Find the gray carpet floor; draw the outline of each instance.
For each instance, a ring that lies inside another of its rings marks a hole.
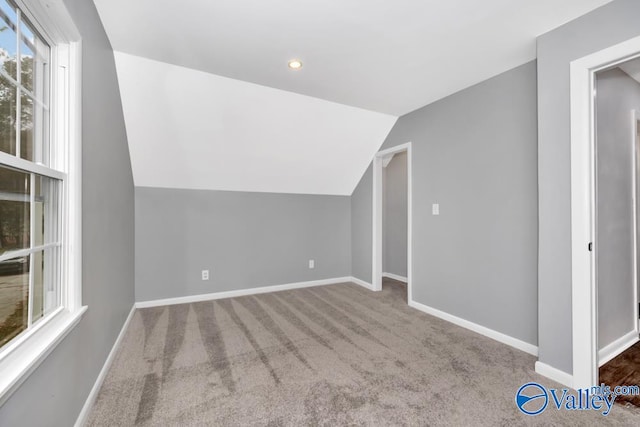
[[[549,408],[539,416],[530,417],[520,413],[514,402],[515,393],[524,382],[535,381],[549,387],[562,387],[533,372],[535,357],[406,306],[405,285],[385,279],[382,292],[375,293],[353,284],[343,284],[228,299],[137,310],[91,412],[88,423],[92,426],[233,426],[450,425],[460,426],[567,425],[640,425],[640,411],[616,405],[608,417],[592,411],[570,412]]]

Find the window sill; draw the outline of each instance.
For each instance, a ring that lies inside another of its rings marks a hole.
[[[0,407],[4,404],[12,394],[44,360],[47,356],[79,322],[86,311],[88,306],[84,306],[72,313],[66,310],[57,314],[36,332],[0,361]]]

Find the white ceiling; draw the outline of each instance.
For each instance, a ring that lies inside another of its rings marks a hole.
[[[135,185],[154,187],[292,193],[350,195],[376,152],[396,121],[397,117],[215,75],[117,52],[115,56],[132,164]]]
[[[94,0],[116,54],[116,62],[136,186],[318,194],[350,195],[398,116],[535,58],[535,37],[610,0],[215,0]],[[300,71],[289,70],[287,60],[299,57],[305,65]]]
[[[536,37],[611,0],[309,0],[302,1],[283,0],[94,0],[114,49],[120,51],[237,79],[394,115],[401,115],[535,58]],[[297,73],[286,68],[286,61],[295,57],[302,59],[305,67]]]

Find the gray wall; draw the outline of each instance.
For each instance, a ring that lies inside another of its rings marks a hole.
[[[407,185],[408,181],[407,172],[407,156],[406,151],[395,155],[383,171],[383,272],[395,274],[407,278]]]
[[[89,309],[79,324],[58,346],[0,409],[0,426],[69,426],[73,425],[133,304],[134,298],[134,196],[132,175],[113,54],[92,1],[81,0],[64,0],[83,37],[83,226],[83,302]]]
[[[533,61],[450,96],[400,118],[381,148],[387,148],[411,141],[413,145],[412,151],[413,207],[413,297],[416,301],[532,344],[537,344],[537,276],[536,65]],[[431,203],[440,203],[440,216],[431,216]]]
[[[136,302],[314,280],[350,276],[350,200],[348,196],[331,196],[146,188],[136,187]],[[205,269],[210,270],[210,280],[202,281],[200,272]],[[308,269],[309,259],[315,259],[315,269]]]
[[[597,74],[596,84],[597,172],[596,176],[597,198],[597,246],[598,320],[598,347],[602,348],[636,328],[634,292],[637,285],[634,281],[633,238],[633,188],[634,150],[635,138],[632,134],[631,110],[640,110],[640,84],[634,80],[621,70],[618,68]]]
[[[370,164],[351,196],[351,275],[368,283],[372,284],[372,211],[373,195],[372,190],[373,182],[372,165]]]
[[[637,18],[640,14],[640,2],[636,0],[617,0],[602,7],[538,38],[538,159],[539,213],[539,260],[538,275],[539,325],[538,329],[540,361],[567,373],[572,373],[571,290],[570,157],[570,97],[569,64],[574,60],[636,36],[640,35],[640,28]]]

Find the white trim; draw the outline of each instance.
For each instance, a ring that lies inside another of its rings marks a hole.
[[[73,20],[67,10],[63,0],[37,0],[33,1],[17,0],[13,0],[22,10],[27,12],[27,16],[35,27],[49,38],[57,40],[63,39],[69,41],[76,41],[81,38],[80,34]]]
[[[398,275],[391,273],[384,272],[382,273],[382,277],[384,277],[389,278],[394,280],[399,281],[406,283],[408,283],[408,278],[403,276]]]
[[[4,357],[0,366],[0,407],[40,364],[79,322],[88,307],[83,307],[72,313],[65,310],[57,315],[52,319],[42,325],[38,332],[33,334],[31,339],[22,342],[19,349],[11,352]]]
[[[82,84],[82,41],[77,41],[69,44],[68,48],[69,66],[68,71],[69,90],[68,115],[69,119],[68,128],[68,152],[66,157],[67,165],[67,170],[71,179],[66,181],[66,216],[66,236],[67,240],[66,251],[66,277],[69,284],[68,288],[67,303],[72,310],[82,305],[82,219]]]
[[[638,205],[638,169],[640,165],[638,162],[638,144],[640,144],[640,126],[637,125],[640,121],[640,110],[632,110],[631,114],[632,126],[632,144],[633,150],[632,163],[633,179],[632,177],[633,215],[633,223],[632,227],[633,237],[633,286],[634,303],[633,310],[634,314],[633,322],[636,335],[640,333],[639,309],[638,278]],[[600,366],[603,364],[600,360]]]
[[[447,321],[456,325],[470,330],[502,343],[508,345],[517,349],[536,356],[538,355],[538,347],[534,345],[480,325],[428,306],[409,299],[409,306],[431,315]]]
[[[76,427],[80,427],[84,426],[88,419],[89,414],[94,404],[101,387],[112,364],[122,341],[135,312],[136,307],[134,303],[123,325],[119,334],[116,339],[90,392],[74,425]]]
[[[597,384],[595,351],[596,345],[595,309],[596,299],[594,275],[595,264],[593,253],[586,250],[589,242],[596,244],[596,235],[593,229],[594,202],[592,198],[594,185],[594,164],[592,135],[593,131],[590,118],[592,110],[592,91],[593,79],[589,71],[578,67],[574,62],[570,67],[571,77],[571,215],[572,277],[572,325],[573,347],[573,379],[578,388],[587,388]]]
[[[384,155],[378,153],[373,160],[373,173],[372,204],[372,224],[373,228],[372,233],[372,291],[382,291],[382,241],[383,231],[382,208],[383,202],[382,193],[383,195],[382,184],[383,176],[382,171]]]
[[[539,361],[535,361],[535,372],[539,374],[557,382],[569,388],[573,388],[573,379],[572,375]]]
[[[599,366],[602,366],[638,342],[640,338],[636,330],[632,330],[598,351]],[[637,322],[634,323],[637,328]]]
[[[375,290],[374,289],[372,284],[365,281],[352,276],[351,278],[350,276],[350,281],[371,291]]]
[[[21,346],[26,345],[25,343],[30,340],[35,336],[39,337],[47,332],[40,333],[41,330],[46,330],[48,322],[56,322],[58,317],[65,317],[65,311],[64,307],[56,307],[51,313],[40,319],[31,327],[26,329],[4,345],[0,354],[0,361],[7,359],[14,352],[20,352]],[[27,353],[24,357],[30,357]]]
[[[640,50],[640,36],[629,40],[571,62],[570,67],[571,105],[571,236],[572,258],[572,334],[573,379],[575,388],[588,388],[598,383],[597,362],[597,300],[595,252],[589,252],[586,245],[593,241],[594,249],[598,249],[595,230],[595,139],[594,92],[595,72],[637,57]]]
[[[285,284],[260,287],[245,289],[187,296],[146,301],[136,302],[135,305],[136,308],[145,308],[169,305],[190,303],[204,301],[236,297],[282,291],[310,287],[336,284],[343,283],[347,283],[352,281],[352,277],[340,277],[335,278]]]
[[[384,158],[401,152],[406,151],[407,155],[407,270],[408,276],[406,280],[407,286],[408,300],[412,301],[412,267],[413,263],[412,240],[412,143],[408,142],[388,149],[379,151],[374,157],[373,162],[373,191],[372,222],[373,226],[372,235],[372,290],[379,291],[382,289],[382,238],[383,234],[382,225],[382,214],[383,210],[382,199],[382,170]]]

